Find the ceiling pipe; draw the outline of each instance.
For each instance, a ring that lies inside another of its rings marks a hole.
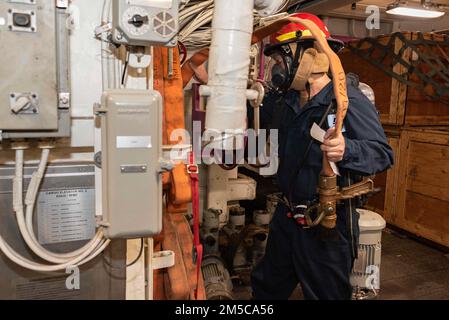
[[[296,7],[299,11],[304,11],[316,14],[321,14],[326,13],[332,10],[356,3],[363,0],[304,0],[300,1],[296,0],[291,0],[288,5],[288,8],[292,8]]]

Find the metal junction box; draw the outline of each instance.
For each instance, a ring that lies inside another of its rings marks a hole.
[[[40,0],[0,0],[0,41],[2,50],[1,54],[0,73],[0,130],[5,138],[52,137],[69,136],[70,118],[69,112],[70,98],[68,79],[69,74],[68,57],[68,30],[66,25],[67,15],[64,8],[56,8],[56,1]]]
[[[101,159],[102,172],[103,220],[106,237],[111,238],[133,238],[153,236],[160,233],[162,226],[162,178],[160,172],[160,163],[162,155],[162,99],[159,93],[155,91],[133,90],[112,90],[104,93],[101,107],[95,110],[101,117],[102,144]]]
[[[113,0],[113,27],[114,31],[113,36],[114,42],[122,44],[142,46],[157,45],[174,47],[177,43],[177,35],[179,27],[179,0]]]
[[[47,169],[38,196],[35,209],[34,229],[39,243],[47,249],[57,253],[61,253],[73,251],[85,245],[95,232],[95,219],[94,164],[68,164],[50,165]],[[106,250],[92,261],[82,266],[80,270],[80,290],[71,290],[66,287],[66,280],[69,275],[64,272],[50,273],[41,273],[28,270],[21,267],[12,262],[0,252],[0,299],[53,300],[84,300],[125,299],[126,291],[126,240],[114,240]],[[10,246],[26,258],[38,261],[35,255],[31,254],[19,231],[13,209],[13,179],[15,170],[14,166],[0,166],[0,233]],[[36,165],[24,167],[24,191],[28,186],[31,176],[37,169]]]

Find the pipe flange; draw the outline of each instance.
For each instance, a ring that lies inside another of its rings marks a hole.
[[[47,139],[49,140],[40,140],[38,143],[38,148],[41,149],[54,149],[56,146],[56,141],[52,139]]]
[[[11,143],[11,149],[14,150],[24,150],[29,149],[30,145],[29,142],[28,142],[24,140],[17,140]]]

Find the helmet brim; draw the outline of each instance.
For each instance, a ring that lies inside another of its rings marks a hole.
[[[286,45],[292,43],[297,43],[299,46],[302,43],[313,41],[317,41],[316,40],[315,38],[303,38],[301,39],[295,38],[289,40],[270,45],[269,46],[265,48],[264,53],[265,56],[269,56],[278,48]],[[345,46],[344,42],[337,39],[331,38],[327,39],[329,45],[334,52],[338,54]]]

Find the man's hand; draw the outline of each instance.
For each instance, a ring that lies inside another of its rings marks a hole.
[[[326,153],[328,159],[332,162],[336,163],[342,160],[344,156],[345,150],[345,140],[341,132],[337,137],[333,137],[335,133],[335,128],[330,128],[325,135],[323,144],[321,146],[321,150]]]

